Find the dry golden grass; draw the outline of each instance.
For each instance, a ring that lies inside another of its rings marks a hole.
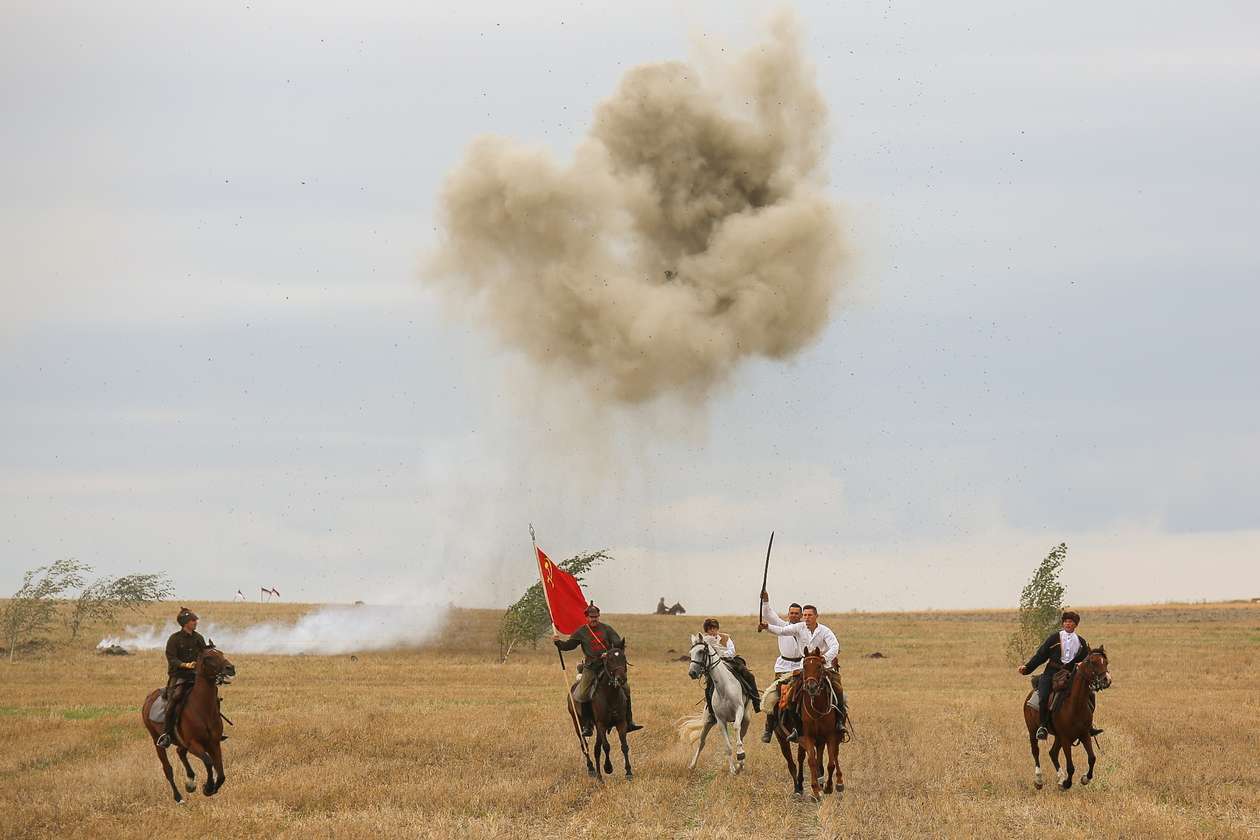
[[[701,692],[677,660],[700,617],[606,616],[629,640],[637,715],[649,728],[631,737],[636,779],[626,783],[614,748],[615,776],[600,790],[587,780],[563,709],[554,651],[547,645],[496,665],[493,611],[457,612],[445,648],[322,657],[234,656],[239,679],[224,690],[226,713],[237,722],[225,747],[227,782],[220,794],[175,806],[139,717],[140,701],[165,673],[159,652],[112,658],[93,653],[94,640],[118,627],[90,627],[85,642],[11,665],[0,661],[0,830],[5,836],[154,837],[176,831],[180,837],[328,836],[629,837],[1012,837],[1081,832],[1092,837],[1254,837],[1260,835],[1260,697],[1260,608],[1252,604],[1086,609],[1081,633],[1110,652],[1116,687],[1100,696],[1100,724],[1107,729],[1093,787],[1035,791],[1020,707],[1027,683],[1001,659],[1010,613],[854,614],[824,617],[841,638],[843,667],[858,738],[840,750],[847,791],[818,805],[794,801],[779,750],[750,738],[746,773],[727,776],[720,737],[715,734],[694,773],[669,723],[692,709]],[[296,617],[311,606],[196,603],[202,617],[230,625]],[[770,670],[773,638],[749,632],[751,617],[723,621],[761,678]],[[166,604],[148,618],[169,622]],[[875,661],[861,656],[876,649],[890,658]]]

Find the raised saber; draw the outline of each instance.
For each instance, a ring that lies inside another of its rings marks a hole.
[[[757,624],[757,632],[761,632],[761,626],[762,603],[760,593],[766,591],[766,587],[768,578],[768,568],[774,536],[773,530],[770,537],[766,555],[762,586],[758,596],[758,605],[756,613],[758,619]]]

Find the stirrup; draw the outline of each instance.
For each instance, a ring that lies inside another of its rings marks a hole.
[[[172,740],[170,736],[167,733],[163,732],[156,741],[156,746],[163,749],[169,748],[171,744]]]
[[[790,731],[787,737],[787,741],[793,743],[798,743],[799,739],[799,731],[795,728]]]
[[[1039,726],[1035,734],[1036,739],[1041,740],[1048,740],[1048,729],[1044,726]]]

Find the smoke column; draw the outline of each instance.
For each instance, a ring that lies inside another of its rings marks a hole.
[[[197,631],[226,653],[291,655],[304,654],[339,654],[419,646],[434,637],[447,613],[446,607],[424,607],[338,606],[322,608],[301,617],[293,623],[267,622],[240,629],[207,623],[201,624]],[[97,648],[115,645],[134,650],[159,650],[165,648],[167,637],[176,629],[173,624],[165,627],[128,627],[122,637],[102,639]]]
[[[507,342],[549,373],[583,382],[598,399],[635,404],[669,393],[703,396],[747,357],[789,358],[821,334],[837,291],[844,254],[837,211],[823,194],[822,158],[826,149],[826,107],[803,56],[795,19],[785,13],[772,20],[767,41],[731,64],[704,70],[680,61],[640,66],[626,73],[614,95],[597,106],[591,130],[568,165],[557,164],[548,154],[499,137],[478,137],[446,182],[438,207],[444,239],[425,269],[425,277],[459,303],[467,303]]]

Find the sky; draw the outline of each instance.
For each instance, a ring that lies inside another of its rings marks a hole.
[[[9,5],[0,45],[0,245],[8,261],[0,281],[0,592],[15,590],[24,571],[72,555],[104,574],[163,570],[186,600],[225,599],[274,585],[288,601],[508,604],[534,579],[528,527],[554,559],[603,547],[616,558],[588,575],[586,592],[609,611],[651,610],[660,595],[695,612],[753,612],[769,531],[776,531],[768,588],[775,601],[813,599],[826,612],[1015,606],[1021,585],[1052,546],[1067,542],[1066,598],[1076,605],[1260,597],[1260,329],[1256,136],[1260,136],[1260,9],[1251,3],[1013,4],[880,2],[797,3],[795,9],[831,120],[827,187],[854,253],[826,329],[789,361],[749,360],[701,404],[664,400],[631,407],[596,404],[578,385],[549,378],[424,281],[420,267],[437,244],[439,191],[474,137],[497,134],[568,159],[589,128],[593,110],[631,67],[755,44],[766,8],[756,3],[403,3],[110,4],[19,1]]]

